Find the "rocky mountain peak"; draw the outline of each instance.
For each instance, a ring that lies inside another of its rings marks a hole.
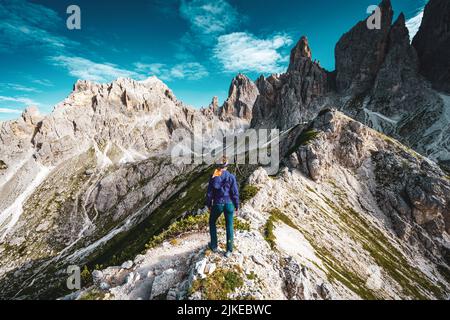
[[[336,85],[339,92],[350,90],[354,92],[364,92],[370,88],[384,59],[388,42],[388,37],[392,22],[393,14],[392,6],[390,0],[383,0],[379,6],[381,13],[381,24],[380,29],[368,29],[367,22],[370,17],[363,21],[361,21],[353,27],[350,31],[343,35],[336,45],[335,51],[336,65]]]
[[[26,123],[32,125],[37,125],[38,123],[43,117],[40,113],[38,108],[35,106],[30,106],[26,108],[22,114],[22,118],[25,122]]]
[[[306,36],[302,36],[296,45],[291,51],[290,60],[289,70],[296,69],[296,68],[300,63],[303,59],[311,60],[312,56],[312,53],[308,43],[308,40]]]
[[[405,41],[409,44],[409,32],[406,26],[406,21],[405,16],[403,12],[401,12],[398,17],[396,21],[393,24],[390,31],[390,47],[397,41],[404,45]]]
[[[217,96],[214,96],[209,106],[207,107],[213,110],[212,111],[215,113],[218,112],[219,105],[218,98]]]
[[[220,107],[219,116],[223,119],[228,119],[232,117],[236,117],[248,120],[249,122],[252,118],[252,109],[255,101],[259,93],[258,89],[254,82],[246,76],[242,74],[238,74],[232,81],[230,85],[228,97],[221,108]]]
[[[412,43],[418,54],[420,62],[420,72],[432,83],[434,88],[450,93],[450,59],[448,58],[450,55],[450,1],[446,0],[430,0],[425,7],[422,23],[418,32],[414,38]]]
[[[260,77],[257,81],[257,85],[260,93],[255,103],[252,122],[252,127],[277,127],[283,130],[287,129],[303,121],[307,120],[317,112],[315,102],[331,90],[332,85],[331,74],[324,69],[315,61],[310,60],[312,56],[307,37],[302,36],[291,52],[290,64],[286,73],[278,75],[272,75],[266,78]]]

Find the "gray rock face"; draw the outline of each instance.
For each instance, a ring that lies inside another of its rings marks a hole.
[[[388,44],[388,40],[393,14],[392,8],[390,0],[383,0],[379,6],[381,10],[381,29],[370,30],[367,26],[367,20],[361,21],[341,38],[336,45],[335,53],[336,63],[336,84],[338,92],[343,92],[349,90],[354,94],[360,94],[371,88],[378,72],[384,60]]]
[[[285,262],[286,262],[286,266],[284,267],[285,279],[285,287],[288,299],[293,300],[311,300],[315,298],[313,295],[315,293],[317,297],[316,289],[310,281],[308,277],[308,271],[306,267],[301,267],[295,260],[291,258],[287,258]]]
[[[418,62],[417,55],[414,49],[410,44],[408,30],[405,25],[405,19],[403,14],[401,14],[393,25],[389,33],[387,49],[387,54],[378,72],[373,86],[370,104],[371,110],[378,112],[391,118],[401,118],[404,113],[408,113],[415,112],[418,107],[425,102],[423,97],[432,96],[433,95],[426,84],[418,75]],[[438,100],[437,95],[434,95],[435,100]],[[432,102],[437,104],[437,101]]]
[[[219,115],[221,119],[225,120],[230,118],[237,117],[250,121],[252,118],[252,109],[255,101],[259,93],[257,88],[255,84],[249,78],[242,74],[238,74],[232,81],[230,86],[229,91],[228,97],[219,111]]]
[[[440,256],[444,250],[436,239],[443,239],[450,231],[450,183],[441,169],[433,162],[421,156],[392,139],[388,138],[333,110],[327,110],[320,115],[305,129],[298,135],[301,139],[291,140],[297,157],[300,161],[295,165],[315,181],[323,181],[332,176],[337,164],[352,171],[364,173],[364,176],[373,176],[373,180],[368,179],[368,188],[375,196],[380,207],[386,216],[390,218],[398,236],[407,239],[414,238],[421,242],[425,249],[431,251],[434,256]],[[422,232],[420,228],[426,229],[428,237]],[[434,237],[434,241],[428,240]]]
[[[318,63],[311,60],[311,51],[306,37],[302,37],[298,43],[291,51],[290,64],[287,73],[279,75],[273,75],[267,78],[261,76],[256,83],[260,94],[255,102],[251,126],[262,128],[278,127],[282,130],[288,129],[300,122],[307,121],[315,114],[319,111],[323,102],[320,98],[330,91],[330,81],[331,75],[322,68]]]
[[[426,5],[422,22],[419,30],[413,40],[413,45],[417,51],[420,61],[420,71],[426,78],[432,82],[434,88],[450,93],[450,59],[448,58],[450,55],[450,2],[446,0],[430,0]]]
[[[422,77],[419,73],[419,61],[422,69],[424,52],[419,54],[419,59],[415,49],[410,43],[408,31],[405,25],[404,15],[400,14],[396,22],[391,26],[392,12],[390,1],[383,1],[380,6],[383,15],[381,30],[370,30],[366,27],[365,22],[361,22],[348,33],[343,36],[336,46],[336,84],[338,93],[352,97],[342,104],[341,110],[365,124],[394,137],[421,153],[441,163],[445,163],[450,157],[449,149],[448,132],[449,123],[447,98],[436,93]],[[434,43],[442,43],[432,36],[440,31],[431,32],[418,36],[414,46],[420,49],[420,43],[430,35],[429,41]],[[445,14],[439,14],[440,28],[435,25],[426,27],[430,22],[424,21],[422,29],[433,28],[433,30],[445,28],[444,18]],[[448,64],[440,61],[430,56],[424,60],[434,62],[445,72]],[[444,48],[440,46],[441,56],[446,56]]]
[[[288,67],[288,72],[291,71],[301,71],[305,66],[305,61],[310,61],[312,58],[312,54],[311,50],[309,46],[308,39],[304,36],[303,36],[296,45],[291,51],[289,69]]]

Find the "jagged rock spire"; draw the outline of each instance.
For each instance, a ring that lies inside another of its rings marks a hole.
[[[372,85],[378,71],[385,57],[389,34],[392,22],[393,14],[392,6],[390,0],[383,0],[379,5],[381,12],[381,24],[380,29],[369,29],[367,26],[367,19],[356,24],[350,31],[343,35],[336,45],[335,51],[336,65],[336,84],[338,91],[342,92],[350,89],[358,93],[362,93],[368,90]]]
[[[222,119],[227,119],[233,117],[237,117],[242,118],[247,120],[251,120],[252,116],[252,109],[256,99],[259,93],[257,87],[253,81],[246,76],[242,74],[238,74],[232,81],[230,85],[228,98],[222,106],[219,114]]]
[[[312,54],[311,50],[309,46],[308,40],[306,36],[302,36],[295,47],[291,50],[289,70],[296,69],[296,68],[301,62],[303,59],[311,60],[312,56]]]
[[[450,1],[446,0],[430,0],[425,8],[422,23],[418,32],[414,38],[412,43],[418,54],[420,62],[420,72],[432,83],[434,88],[450,93],[450,5]]]

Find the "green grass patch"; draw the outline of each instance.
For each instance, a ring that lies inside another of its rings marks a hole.
[[[270,216],[266,222],[265,226],[264,227],[264,238],[268,243],[272,249],[275,249],[276,245],[276,241],[275,243],[276,238],[274,234],[275,224],[276,219],[272,216]]]
[[[270,211],[271,218],[272,216],[276,221],[280,221],[291,227],[291,228],[298,229],[294,222],[278,208],[275,208]]]
[[[146,249],[150,249],[155,247],[167,240],[173,239],[176,237],[188,232],[201,231],[206,230],[209,226],[209,214],[204,214],[200,215],[194,216],[189,216],[179,220],[169,226],[170,227],[159,234],[152,237],[150,241],[146,245]],[[250,231],[250,225],[249,223],[238,218],[234,216],[234,230],[246,231]],[[225,219],[223,215],[218,219],[217,226],[223,230],[225,227]]]
[[[240,195],[240,200],[242,204],[253,198],[259,191],[261,189],[256,186],[252,185],[245,185],[242,189]]]
[[[298,138],[297,137],[296,143],[298,146],[311,144],[310,143],[315,140],[319,133],[318,131],[313,129],[314,130],[311,130],[303,131]]]
[[[103,300],[105,296],[105,293],[100,291],[94,290],[92,290],[82,295],[79,300]]]
[[[289,150],[287,154],[289,155],[298,150],[299,147],[308,145],[309,144],[316,139],[320,132],[314,129],[308,129],[310,128],[303,130],[300,134],[296,139],[294,144]]]
[[[82,270],[80,274],[81,280],[81,284],[83,287],[87,287],[93,283],[93,280],[91,272],[88,267],[88,266],[85,265]]]
[[[208,277],[204,279],[198,279],[193,282],[190,291],[191,295],[194,292],[200,291],[202,294],[202,298],[208,300],[229,300],[229,294],[233,292],[238,288],[242,287],[244,283],[243,279],[241,275],[237,270],[227,269],[220,268]]]
[[[375,292],[366,287],[366,281],[359,275],[342,264],[339,260],[335,258],[331,252],[324,248],[315,246],[314,248],[317,254],[325,264],[327,268],[327,277],[330,282],[337,281],[341,283],[356,294],[363,299],[368,300],[374,300],[379,299]]]
[[[248,275],[247,273],[247,279],[251,280],[255,280],[257,279],[257,275],[253,272],[255,271],[251,271]]]
[[[276,249],[276,238],[274,234],[275,224],[276,222],[280,221],[293,228],[298,230],[297,226],[293,223],[291,219],[287,216],[280,210],[277,208],[273,208],[269,213],[270,215],[264,227],[263,232],[264,238],[268,243],[273,250]]]
[[[203,215],[193,216],[189,216],[178,221],[169,226],[169,228],[159,234],[152,237],[150,241],[146,245],[146,249],[150,249],[153,248],[167,240],[173,238],[182,234],[188,232],[196,231],[204,229],[208,226],[208,215],[204,214]]]

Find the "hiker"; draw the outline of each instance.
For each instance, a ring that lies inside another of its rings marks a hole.
[[[219,166],[215,171],[213,175],[210,179],[206,199],[206,204],[210,212],[209,224],[211,241],[210,240],[209,247],[213,252],[217,252],[217,234],[216,223],[221,214],[224,213],[226,225],[226,234],[227,242],[225,255],[227,258],[231,256],[233,249],[233,218],[235,211],[237,215],[239,204],[239,193],[236,178],[233,174],[227,171],[228,163],[227,159],[225,156]]]

